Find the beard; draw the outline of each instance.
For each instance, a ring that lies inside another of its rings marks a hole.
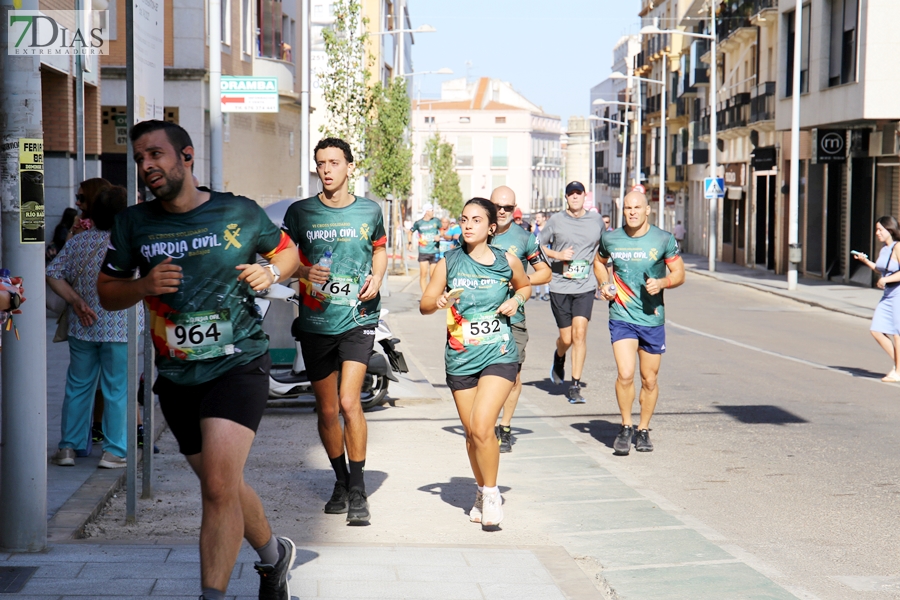
[[[171,172],[167,173],[163,171],[163,176],[165,180],[164,184],[155,190],[151,188],[150,190],[158,200],[165,202],[173,201],[178,196],[182,189],[185,179],[185,171],[182,165],[178,164],[173,168]]]

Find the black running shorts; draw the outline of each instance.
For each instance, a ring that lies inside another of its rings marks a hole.
[[[291,332],[300,344],[308,379],[313,382],[322,380],[338,370],[344,361],[358,362],[367,365],[372,354],[374,346],[375,332],[374,325],[354,328],[340,334],[328,335],[311,333],[296,329]]]
[[[440,259],[440,255],[436,253],[421,253],[421,251],[418,255],[418,262],[425,262],[431,264],[437,264]]]
[[[526,347],[529,337],[525,320],[510,325],[512,334],[517,346],[519,370],[525,361],[526,353]]]
[[[551,308],[557,324],[558,328],[563,329],[571,326],[574,317],[584,317],[589,321],[591,317],[594,301],[594,291],[590,291],[579,294],[565,294],[550,292]]]
[[[271,364],[270,356],[267,352],[249,363],[235,367],[215,379],[196,385],[179,385],[161,375],[157,379],[152,390],[158,395],[163,414],[179,445],[180,452],[185,455],[194,455],[202,451],[202,439],[200,421],[207,418],[222,418],[241,424],[256,433],[267,403],[269,391],[269,372]]]
[[[447,385],[451,391],[459,391],[477,387],[480,377],[489,375],[501,377],[515,383],[520,365],[516,362],[512,363],[500,363],[489,365],[479,372],[471,375],[453,375],[447,374],[446,379]]]

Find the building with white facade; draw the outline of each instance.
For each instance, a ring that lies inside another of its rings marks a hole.
[[[423,204],[430,202],[430,179],[427,162],[422,158],[427,139],[437,134],[454,146],[456,166],[463,198],[488,197],[494,188],[505,184],[515,190],[518,206],[526,213],[559,210],[563,205],[562,158],[560,147],[561,122],[559,117],[548,114],[514,90],[511,84],[497,79],[481,78],[472,82],[460,78],[443,83],[440,100],[421,100],[413,102],[412,135],[414,160],[413,185],[409,208],[412,214],[418,214]]]

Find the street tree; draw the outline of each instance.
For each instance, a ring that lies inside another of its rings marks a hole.
[[[368,183],[375,196],[385,198],[389,194],[399,200],[404,200],[410,194],[412,179],[412,151],[406,134],[410,123],[410,101],[407,93],[406,82],[402,77],[397,77],[386,87],[379,82],[370,89],[368,124],[365,141],[366,145]]]
[[[326,120],[320,130],[325,137],[338,137],[348,142],[357,161],[358,173],[364,171],[364,143],[369,117],[368,80],[369,76],[368,63],[371,59],[366,52],[367,28],[368,19],[361,16],[361,4],[359,0],[335,0],[332,6],[334,21],[332,26],[324,28],[322,32],[327,60],[327,67],[318,74],[325,102]]]
[[[432,185],[431,194],[432,199],[443,208],[449,212],[451,216],[458,217],[461,213],[463,205],[463,199],[458,175],[455,170],[455,163],[453,147],[450,143],[442,140],[438,132],[426,141],[425,152],[427,157]]]

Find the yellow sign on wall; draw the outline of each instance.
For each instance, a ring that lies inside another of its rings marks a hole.
[[[43,139],[19,138],[19,188],[20,210],[20,243],[38,243],[43,244],[45,240],[45,213],[43,172],[44,166]]]

